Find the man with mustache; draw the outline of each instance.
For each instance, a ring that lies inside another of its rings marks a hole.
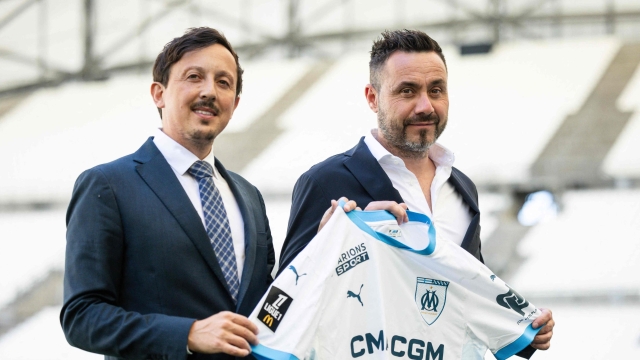
[[[85,171],[76,182],[67,215],[67,242],[64,287],[64,304],[59,318],[69,344],[85,350],[106,355],[108,359],[230,359],[247,356],[251,351],[250,344],[257,344],[257,328],[247,318],[272,281],[271,272],[275,263],[274,249],[262,196],[256,188],[237,174],[227,171],[214,156],[213,142],[226,126],[239,103],[242,86],[242,70],[235,52],[225,37],[216,30],[204,27],[191,29],[165,46],[154,63],[151,96],[160,113],[162,125],[135,153]]]
[[[365,88],[365,96],[370,109],[377,113],[378,127],[365,135],[355,147],[341,154],[336,155],[314,166],[299,178],[294,189],[288,231],[280,256],[280,271],[285,268],[315,235],[321,218],[328,204],[333,204],[327,213],[332,212],[336,205],[334,199],[344,196],[361,205],[373,203],[367,209],[379,209],[385,206],[398,214],[407,208],[428,215],[434,222],[438,236],[455,242],[482,262],[477,189],[472,181],[453,166],[454,154],[436,141],[447,125],[449,104],[447,81],[448,72],[442,50],[436,41],[420,31],[400,30],[382,32],[382,38],[373,43],[370,61],[370,83]],[[534,329],[544,325],[530,346],[517,355],[528,358],[537,349],[549,349],[554,323],[550,310],[543,310],[543,314],[533,322]]]

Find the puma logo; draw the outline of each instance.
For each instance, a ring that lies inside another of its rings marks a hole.
[[[358,294],[356,294],[353,292],[349,290],[347,293],[347,298],[356,298],[361,304],[363,307],[363,304],[361,300],[360,294],[363,286],[363,283],[361,286]]]
[[[289,269],[293,271],[293,272],[296,276],[296,281],[295,285],[297,285],[298,279],[303,276],[307,275],[306,273],[299,275],[298,274],[296,268],[292,265],[291,265],[287,268]]]

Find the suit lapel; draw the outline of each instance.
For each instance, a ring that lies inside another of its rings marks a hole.
[[[462,195],[463,199],[471,209],[474,213],[479,213],[478,205],[474,195],[473,195],[469,186],[467,182],[456,168],[452,168],[452,172],[449,180],[457,191]]]
[[[345,153],[350,156],[344,163],[347,168],[374,200],[391,200],[400,203],[404,202],[399,193],[393,186],[392,182],[377,161],[373,156],[364,141],[364,137],[362,137],[359,143],[352,149]],[[365,207],[368,204],[358,204]]]
[[[245,240],[245,258],[242,277],[240,280],[240,287],[237,300],[237,307],[238,309],[249,287],[251,278],[253,274],[256,254],[256,241],[257,237],[255,220],[246,202],[249,197],[244,188],[239,186],[227,171],[218,159],[215,159],[215,165],[222,177],[225,179],[231,190],[239,207],[243,219]]]
[[[461,247],[476,257],[475,251],[470,251],[478,230],[479,218],[479,210],[475,195],[473,194],[471,189],[473,185],[469,183],[470,181],[455,168],[453,168],[449,181],[454,187],[458,193],[462,196],[464,201],[468,205],[472,212],[472,219],[461,244]],[[482,261],[481,256],[478,260]]]
[[[145,144],[134,154],[134,160],[140,164],[135,167],[138,173],[174,217],[184,231],[228,292],[228,286],[214,253],[208,236],[202,223],[201,219],[172,169],[153,142],[150,137]]]

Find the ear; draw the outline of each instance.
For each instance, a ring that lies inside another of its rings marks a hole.
[[[234,107],[234,112],[237,107],[240,101],[240,96],[236,96]]]
[[[374,113],[378,113],[378,98],[377,93],[375,89],[372,84],[367,84],[365,88],[365,96],[368,104],[370,108]]]
[[[150,89],[151,95],[155,104],[157,108],[164,108],[165,106],[163,96],[165,88],[161,83],[157,82],[153,82]]]

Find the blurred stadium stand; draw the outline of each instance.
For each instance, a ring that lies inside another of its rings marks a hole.
[[[150,67],[161,46],[188,27],[207,25],[222,29],[238,50],[245,71],[243,97],[230,125],[215,143],[215,152],[229,169],[242,173],[263,192],[278,256],[286,232],[291,191],[298,176],[320,160],[349,148],[377,122],[364,100],[363,89],[368,80],[368,52],[372,40],[385,28],[419,28],[443,43],[449,71],[450,105],[449,126],[439,141],[456,153],[456,165],[477,183],[481,197],[483,252],[487,265],[538,306],[552,308],[557,322],[551,351],[536,354],[535,359],[640,359],[640,169],[640,5],[637,0],[528,0],[426,1],[245,0],[236,2],[183,0],[0,0],[0,267],[0,359],[91,359],[97,356],[67,346],[58,323],[64,255],[65,210],[76,178],[83,170],[135,151],[161,122],[148,94],[151,77]],[[543,189],[555,203],[537,206],[531,194]],[[517,220],[525,205],[532,216],[526,226]],[[481,46],[490,51],[471,54],[464,50]],[[31,345],[34,338],[42,339],[38,347]]]

